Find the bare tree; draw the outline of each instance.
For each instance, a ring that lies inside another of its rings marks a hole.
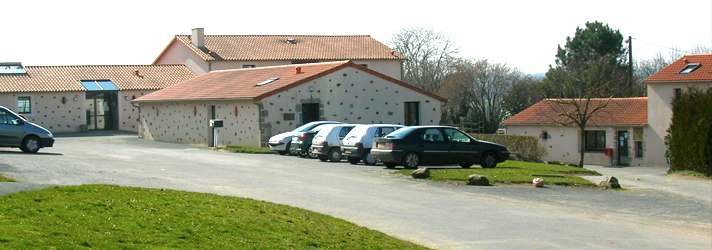
[[[441,32],[437,32],[433,29],[419,27],[398,30],[391,39],[390,44],[392,48],[407,57],[403,67],[403,81],[432,93],[437,93],[442,83],[450,72],[450,67],[457,59],[454,55],[458,52],[458,48],[454,44],[450,37],[445,37]]]
[[[485,133],[495,133],[508,113],[504,105],[504,99],[513,84],[522,80],[526,76],[517,69],[509,67],[506,63],[494,63],[486,59],[474,60],[476,61],[463,60],[455,66],[455,70],[447,80],[443,87],[442,94],[446,96],[449,100],[448,106],[461,113],[462,109],[466,109],[467,117],[469,121],[478,122],[482,122]]]

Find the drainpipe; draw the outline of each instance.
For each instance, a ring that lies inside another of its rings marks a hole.
[[[139,138],[143,138],[143,127],[141,123],[141,109],[139,105],[138,107],[135,103],[131,102],[130,102],[132,106],[138,109],[139,127]]]

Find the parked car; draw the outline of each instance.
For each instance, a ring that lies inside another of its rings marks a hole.
[[[463,168],[469,168],[474,164],[479,164],[484,168],[495,168],[498,162],[503,162],[509,157],[510,153],[507,147],[486,141],[478,141],[462,131],[453,127],[443,126],[413,126],[396,131],[383,138],[373,140],[375,145],[371,152],[374,157],[384,163],[387,168],[393,168],[398,165],[402,165],[408,169],[416,168],[420,165],[439,165],[458,164]]]
[[[312,141],[317,133],[323,128],[330,124],[320,124],[311,130],[302,132],[297,132],[293,135],[290,148],[290,152],[293,152],[293,154],[296,154],[303,158],[309,157],[310,158],[317,158],[316,154],[309,149],[311,149]]]
[[[352,164],[357,164],[363,159],[364,163],[368,165],[375,165],[377,161],[371,154],[372,145],[374,138],[380,138],[385,136],[392,132],[405,127],[404,125],[382,124],[372,124],[370,125],[358,125],[351,130],[342,141],[343,145],[341,148],[342,155],[346,156],[347,160]]]
[[[36,153],[40,148],[47,147],[52,147],[55,141],[51,132],[44,128],[27,120],[22,116],[10,110],[3,106],[0,106],[0,147],[11,147],[20,148],[23,152],[30,153]]]
[[[311,130],[315,127],[319,125],[326,124],[341,124],[341,122],[329,121],[315,121],[303,125],[291,131],[278,134],[273,136],[269,139],[268,144],[271,150],[276,151],[282,155],[288,154],[293,155],[297,152],[289,152],[292,136],[297,132],[302,132]]]
[[[339,162],[342,157],[341,151],[342,141],[346,136],[357,124],[340,124],[338,125],[325,125],[315,136],[312,141],[311,150],[321,161]]]

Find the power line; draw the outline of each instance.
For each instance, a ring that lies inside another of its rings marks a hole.
[[[672,50],[679,52],[682,52],[687,54],[691,54],[691,52],[689,51],[682,50],[675,48],[668,47],[664,46],[649,42],[641,40],[636,38],[631,38],[634,40],[649,44],[655,46],[667,49]]]

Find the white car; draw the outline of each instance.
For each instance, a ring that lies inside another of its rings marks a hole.
[[[407,126],[390,124],[372,124],[370,125],[358,125],[351,130],[342,141],[343,145],[341,148],[342,155],[346,156],[348,161],[352,164],[356,164],[363,159],[366,165],[376,165],[377,159],[372,156],[370,150],[371,150],[374,138],[382,138],[390,133]]]
[[[290,146],[293,135],[297,132],[302,132],[309,131],[316,127],[320,125],[327,124],[342,124],[341,122],[329,121],[315,121],[303,125],[291,131],[278,134],[273,136],[269,139],[268,144],[271,150],[276,151],[281,155],[289,154],[294,156],[295,152],[290,152]]]
[[[340,161],[342,156],[340,147],[342,146],[342,141],[351,130],[358,125],[354,124],[338,124],[334,125],[326,125],[317,133],[312,141],[311,150],[321,161],[327,161],[336,162]]]

